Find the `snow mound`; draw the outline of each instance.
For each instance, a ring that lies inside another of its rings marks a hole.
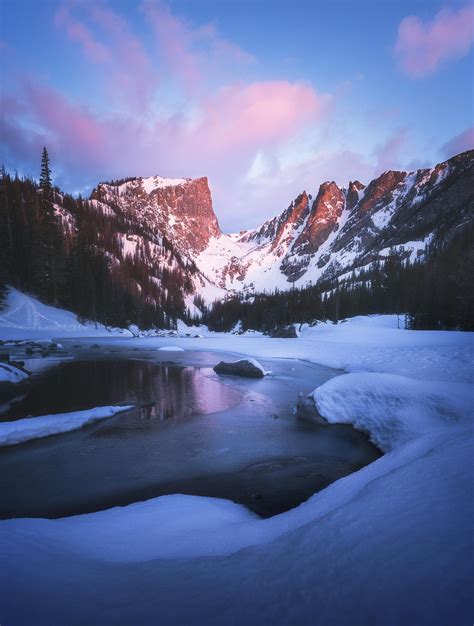
[[[369,434],[373,442],[383,451],[387,452],[399,447],[418,437],[448,428],[453,423],[473,418],[473,395],[471,386],[461,383],[421,382],[394,374],[352,373],[333,378],[310,394],[319,413],[330,423],[347,423]]]
[[[26,528],[35,528],[45,542],[51,541],[65,549],[84,557],[105,562],[125,563],[145,561],[155,558],[175,558],[181,555],[226,554],[233,551],[235,542],[239,548],[242,540],[236,542],[224,537],[216,542],[216,534],[233,525],[258,521],[258,516],[242,506],[229,501],[215,498],[195,496],[169,495],[93,513],[52,520],[46,519],[34,520],[23,520]],[[15,520],[15,525],[22,523]]]
[[[0,382],[17,383],[21,382],[28,378],[28,374],[22,370],[19,369],[9,364],[5,363],[0,363]]]
[[[159,351],[176,352],[183,352],[185,351],[184,348],[183,348],[176,346],[165,346],[158,348]]]
[[[112,416],[120,412],[126,411],[134,407],[132,404],[125,406],[105,406],[81,411],[28,418],[7,422],[0,422],[0,446],[7,446],[19,444],[34,439],[42,438],[75,430],[99,420]]]

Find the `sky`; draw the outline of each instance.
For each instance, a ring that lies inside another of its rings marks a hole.
[[[38,179],[42,146],[49,150],[54,182],[69,193],[87,195],[98,182],[132,176],[208,177],[216,213],[224,232],[254,227],[280,212],[303,190],[315,195],[322,181],[333,180],[344,187],[354,178],[366,183],[387,169],[412,169],[431,166],[474,145],[474,2],[451,0],[312,0],[213,0],[65,0],[1,0],[0,49],[2,57],[0,83],[0,116],[1,160],[7,170]]]

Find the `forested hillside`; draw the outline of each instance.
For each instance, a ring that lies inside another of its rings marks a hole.
[[[0,286],[3,294],[7,283],[39,297],[43,302],[73,310],[80,318],[96,320],[108,325],[124,327],[134,323],[143,328],[173,326],[178,318],[190,321],[183,295],[193,293],[193,285],[190,278],[196,270],[188,261],[184,262],[166,239],[123,216],[120,211],[102,210],[92,202],[64,194],[52,185],[48,155],[45,149],[43,153],[40,184],[28,179],[22,179],[2,171],[0,197]]]

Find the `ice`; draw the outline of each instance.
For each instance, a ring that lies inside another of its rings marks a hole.
[[[86,410],[67,413],[33,417],[8,422],[0,422],[0,446],[9,446],[21,443],[35,439],[42,438],[75,430],[99,420],[112,416],[120,412],[126,411],[132,408],[131,404],[126,406],[104,406]]]
[[[17,383],[24,381],[28,378],[28,374],[24,371],[18,368],[6,363],[0,363],[0,382]]]
[[[177,346],[165,346],[158,348],[159,351],[178,352],[183,352],[184,350],[184,348]]]

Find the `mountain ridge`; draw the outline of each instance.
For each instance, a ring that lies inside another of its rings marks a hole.
[[[230,234],[223,234],[212,205],[212,199],[207,178],[164,179],[158,176],[99,184],[90,198],[166,237],[181,254],[196,266],[200,278],[195,282],[195,292],[207,301],[233,293],[248,291],[258,292],[276,288],[283,290],[310,285],[322,278],[334,277],[378,259],[382,260],[394,252],[412,260],[423,255],[427,245],[435,238],[448,236],[450,230],[473,218],[474,194],[469,179],[474,169],[474,151],[467,151],[434,166],[413,171],[388,170],[365,185],[359,181],[350,181],[347,187],[340,187],[333,181],[323,181],[314,197],[303,191],[279,214],[252,229]],[[443,207],[449,207],[449,215],[443,215]]]

